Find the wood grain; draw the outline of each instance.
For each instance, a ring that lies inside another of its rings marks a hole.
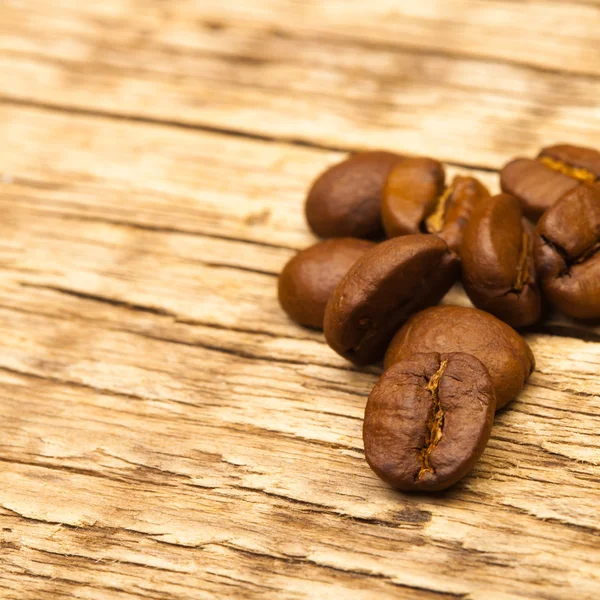
[[[296,2],[277,0],[239,3],[176,1],[158,3],[106,1],[100,5],[67,0],[31,4],[3,3],[0,10],[4,36],[0,37],[0,61],[5,83],[4,98],[250,134],[344,149],[384,146],[410,153],[434,155],[451,162],[497,169],[516,155],[532,155],[542,145],[566,140],[584,144],[600,126],[596,102],[600,92],[600,56],[595,40],[600,21],[598,6],[565,2],[504,2],[481,0],[407,1]]]
[[[600,328],[554,315],[527,334],[538,365],[522,395],[497,417],[490,445],[473,473],[450,491],[434,496],[398,494],[376,479],[364,461],[361,432],[364,404],[381,368],[356,369],[329,350],[319,333],[294,326],[277,307],[276,275],[295,251],[315,241],[303,222],[302,201],[309,182],[347,148],[385,146],[412,152],[429,152],[450,161],[449,173],[471,173],[497,190],[496,167],[514,152],[532,152],[541,141],[561,138],[595,144],[600,60],[593,42],[600,19],[598,2],[425,1],[421,2],[301,2],[261,0],[252,3],[107,1],[100,3],[8,2],[0,6],[0,60],[5,80],[0,103],[0,327],[0,597],[10,599],[258,598],[547,599],[596,598],[600,590],[600,474]],[[444,302],[469,304],[458,285]]]

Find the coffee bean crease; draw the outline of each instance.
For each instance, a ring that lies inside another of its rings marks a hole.
[[[517,268],[517,278],[512,291],[517,293],[522,291],[525,285],[530,278],[530,274],[528,266],[529,262],[529,250],[531,243],[530,237],[526,231],[524,231],[522,237],[522,244],[521,251]]]
[[[436,203],[436,207],[433,213],[425,220],[425,226],[428,233],[440,233],[443,229],[445,225],[445,217],[448,206],[450,203],[455,190],[455,186],[454,184],[447,187],[443,193],[439,197]]]
[[[586,182],[593,182],[597,179],[596,175],[587,169],[570,165],[563,161],[546,156],[542,156],[538,158],[541,163],[553,170],[568,176],[579,181]]]
[[[430,456],[441,440],[443,434],[444,418],[445,412],[441,406],[439,395],[439,387],[441,379],[448,365],[448,360],[443,360],[438,370],[430,379],[425,389],[430,392],[432,399],[432,415],[427,424],[425,445],[421,450],[419,454],[419,459],[421,466],[417,476],[417,480],[422,478],[425,473],[435,473],[435,469],[431,465],[430,460]]]

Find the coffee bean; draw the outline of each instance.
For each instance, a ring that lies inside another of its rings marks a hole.
[[[580,181],[585,182],[592,183],[600,177],[600,152],[593,149],[566,144],[560,144],[548,147],[542,149],[539,156],[539,160],[554,170],[561,172]]]
[[[485,312],[472,308],[452,306],[438,306],[430,308],[412,316],[393,338],[385,357],[385,368],[391,367],[394,363],[408,359],[414,354],[420,352],[437,352],[442,353],[463,352],[473,355],[486,365],[492,379],[499,410],[519,394],[535,366],[535,359],[527,343],[516,331],[500,320]]]
[[[320,175],[313,184],[308,195],[305,208],[307,221],[314,233],[322,238],[337,237],[354,237],[372,239],[384,236],[381,220],[381,200],[382,190],[389,173],[394,166],[404,159],[400,156],[391,152],[373,151],[357,154],[330,168]]]
[[[355,264],[341,281],[328,303],[325,314],[324,327],[326,340],[335,351],[358,365],[373,363],[381,359],[390,340],[401,324],[413,313],[437,303],[446,293],[456,279],[459,268],[459,261],[456,255],[449,250],[445,242],[435,236],[418,234],[389,240],[366,252]]]
[[[363,432],[366,459],[371,468],[383,480],[402,491],[438,491],[448,488],[467,474],[473,467],[483,452],[490,436],[496,403],[493,385],[487,369],[477,358],[465,353],[429,353],[415,355],[396,364],[386,370],[370,394],[366,408]]]
[[[593,149],[564,144],[543,148],[536,160],[521,158],[516,159],[507,164],[501,171],[501,187],[504,192],[514,195],[521,201],[525,215],[536,222],[542,214],[553,205],[567,192],[584,183],[594,183],[600,176],[600,153]]]
[[[442,164],[435,160],[423,157],[408,158],[396,166],[389,174],[383,191],[382,202],[382,217],[387,236],[391,238],[398,236],[419,233],[426,217],[434,211],[437,200],[444,192],[445,173]]]
[[[477,207],[466,229],[462,250],[463,283],[468,296],[476,307],[489,312],[514,327],[521,327],[535,324],[541,317],[541,299],[534,266],[533,253],[534,228],[523,216],[520,203],[513,195],[501,194],[488,199]]]
[[[535,256],[536,266],[544,291],[553,305],[570,317],[582,319],[600,319],[600,191],[596,186],[582,185],[568,193],[544,214],[538,223],[536,231]]]
[[[442,165],[437,161],[427,158],[411,158],[402,162],[391,171],[384,189],[382,201],[382,217],[387,236],[393,237],[421,232],[434,233],[446,241],[450,249],[458,253],[461,247],[464,230],[475,206],[483,199],[489,196],[487,189],[478,181],[471,177],[456,176],[449,186],[445,187],[445,173]]]
[[[472,177],[457,176],[438,201],[436,209],[425,221],[425,227],[426,231],[437,235],[446,241],[451,250],[461,255],[464,235],[467,226],[475,209],[489,197],[489,192],[478,180]]]
[[[302,325],[322,329],[326,304],[338,284],[355,262],[368,250],[375,246],[375,243],[355,238],[336,238],[318,243],[300,252],[287,263],[278,279],[278,295],[281,306],[291,319]]]

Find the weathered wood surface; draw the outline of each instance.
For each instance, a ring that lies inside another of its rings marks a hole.
[[[509,409],[498,415],[491,442],[474,473],[449,492],[432,497],[397,494],[376,479],[362,458],[361,423],[364,403],[379,370],[355,370],[327,348],[319,334],[293,326],[277,308],[276,275],[294,251],[314,241],[302,219],[302,198],[308,182],[343,149],[383,145],[403,152],[428,152],[450,161],[453,171],[472,172],[496,188],[496,169],[514,153],[532,153],[538,144],[563,139],[596,145],[600,126],[599,2],[424,1],[330,2],[102,1],[49,0],[44,2],[7,1],[0,6],[0,135],[0,325],[0,598],[408,598],[596,598],[600,590],[600,329],[555,316],[527,336],[539,362],[529,385]],[[466,303],[465,295],[456,288],[445,301]]]
[[[597,2],[488,0],[327,0],[257,0],[227,3],[220,0],[122,1],[82,2],[77,0],[7,1],[0,6],[0,65],[3,75],[2,96],[16,100],[179,123],[344,148],[388,146],[415,153],[435,151],[443,160],[497,168],[511,155],[534,152],[540,145],[567,138],[575,143],[589,141],[600,127],[598,100],[600,93],[600,6]]]

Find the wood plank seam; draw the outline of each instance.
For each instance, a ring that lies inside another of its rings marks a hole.
[[[313,141],[309,141],[282,136],[274,136],[202,124],[196,124],[173,120],[169,120],[101,110],[55,104],[22,98],[16,98],[6,95],[0,95],[0,104],[21,107],[33,108],[44,111],[83,116],[91,118],[107,119],[126,122],[159,126],[171,128],[211,133],[257,141],[282,144],[306,148],[336,152],[352,153],[362,151],[360,147],[326,145]],[[469,169],[490,173],[499,173],[499,169],[484,165],[469,164],[452,161],[444,161],[445,163],[454,167]]]

